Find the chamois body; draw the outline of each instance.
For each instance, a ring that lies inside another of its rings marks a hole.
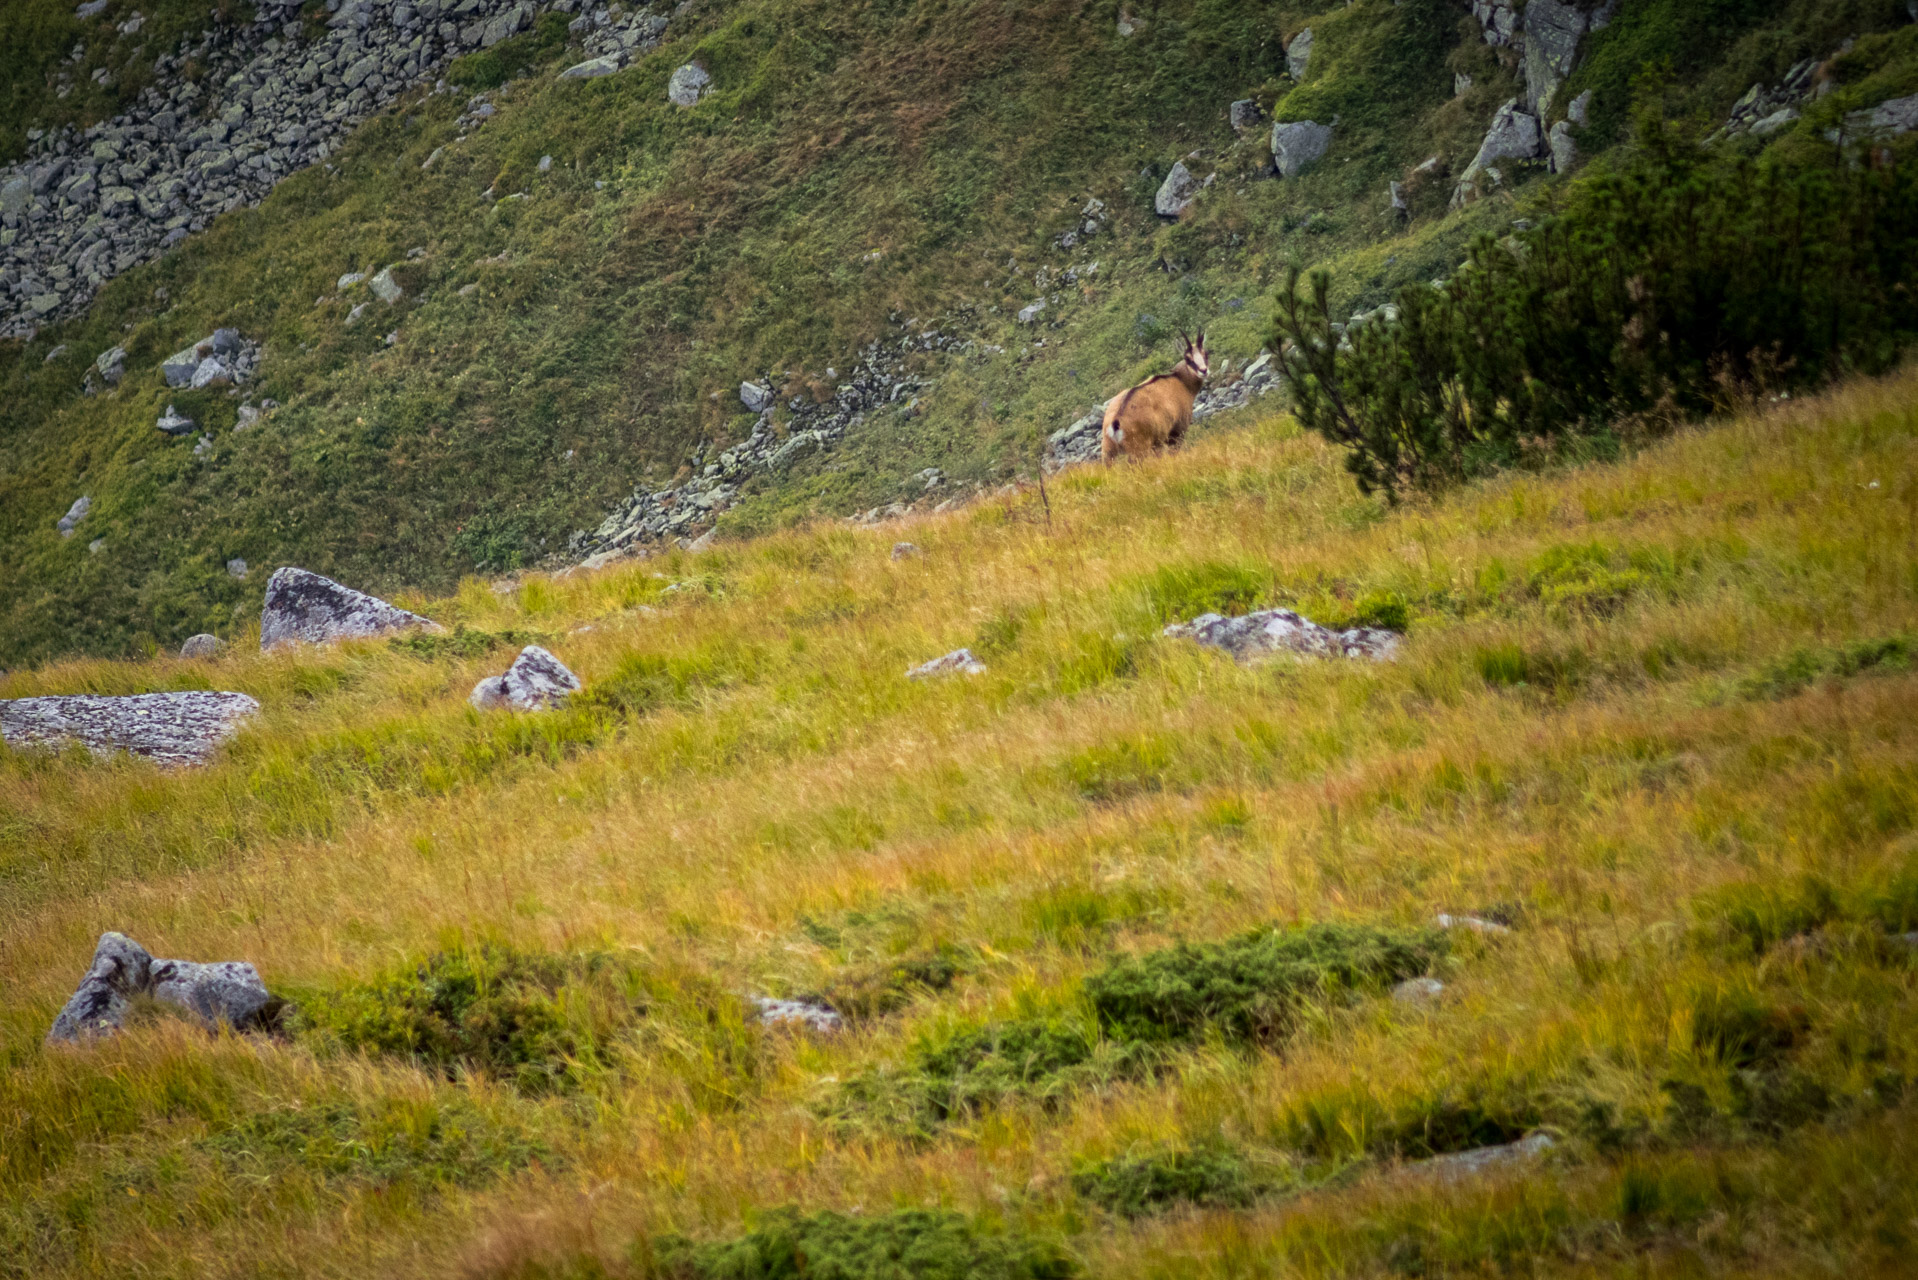
[[[1191,424],[1194,401],[1209,369],[1202,331],[1196,340],[1185,340],[1181,359],[1171,372],[1153,377],[1113,397],[1105,406],[1101,437],[1102,460],[1109,465],[1121,453],[1136,459],[1160,449],[1178,449]]]

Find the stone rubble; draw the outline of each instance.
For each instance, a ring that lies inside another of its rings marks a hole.
[[[1339,657],[1389,660],[1396,657],[1401,638],[1396,633],[1376,628],[1358,628],[1342,631],[1327,629],[1287,609],[1272,609],[1229,618],[1213,613],[1201,615],[1189,623],[1168,625],[1163,632],[1166,637],[1190,639],[1203,646],[1218,648],[1242,663],[1256,661],[1283,653],[1307,657]]]
[[[554,654],[536,644],[524,648],[504,675],[484,678],[477,684],[469,697],[470,704],[480,710],[505,709],[532,711],[556,708],[583,687],[581,681]]]
[[[124,114],[84,130],[30,131],[30,156],[0,170],[0,338],[29,338],[43,323],[81,312],[105,281],[159,255],[224,212],[259,203],[286,176],[326,159],[358,124],[413,88],[432,86],[453,59],[530,28],[540,8],[573,13],[580,0],[327,0],[322,36],[308,40],[297,0],[259,0],[253,22],[214,25],[153,59],[154,79]],[[574,20],[571,31],[590,58],[604,58],[617,70],[634,52],[657,45],[668,19],[644,11],[617,18],[604,6]],[[137,45],[137,23],[120,26],[120,43]]]
[[[262,615],[261,647],[264,652],[286,644],[320,644],[417,628],[436,633],[445,631],[439,624],[309,571],[292,567],[277,568],[267,584]]]
[[[191,1013],[210,1031],[224,1027],[242,1031],[271,1026],[285,1003],[268,990],[253,965],[243,962],[205,963],[154,958],[134,940],[111,930],[100,937],[89,970],[57,1016],[45,1039],[48,1044],[72,1043],[121,1030],[136,998],[145,996]]]
[[[905,674],[908,679],[924,679],[954,674],[978,675],[986,673],[987,667],[967,648],[960,648],[940,657],[911,668]]]
[[[0,701],[0,735],[13,749],[57,748],[76,741],[99,756],[122,751],[167,765],[190,766],[205,765],[219,745],[236,732],[242,722],[259,711],[259,703],[246,694],[235,692],[185,691],[116,696],[96,695],[42,696]]]

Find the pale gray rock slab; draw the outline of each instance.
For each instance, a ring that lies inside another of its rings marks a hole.
[[[197,424],[194,420],[178,413],[174,405],[169,403],[164,414],[156,422],[156,428],[166,434],[175,436],[187,434],[193,431]]]
[[[393,277],[390,268],[383,268],[368,280],[368,287],[383,303],[390,304],[397,302],[404,295],[404,290]]]
[[[1878,138],[1901,135],[1918,127],[1918,94],[1908,97],[1886,101],[1875,107],[1850,113],[1846,115],[1844,134],[1850,137],[1869,137]]]
[[[478,709],[512,709],[530,711],[556,708],[583,687],[577,676],[549,651],[537,645],[525,646],[505,675],[481,680],[469,697],[469,702]]]
[[[199,633],[189,638],[181,646],[180,657],[190,659],[202,659],[214,657],[226,647],[220,638],[209,633]]]
[[[1560,121],[1553,125],[1548,135],[1548,145],[1551,158],[1551,168],[1554,173],[1567,173],[1576,167],[1579,156],[1579,150],[1571,131],[1571,125],[1566,121]]]
[[[1309,166],[1324,156],[1330,145],[1333,135],[1333,127],[1312,121],[1275,123],[1271,141],[1275,164],[1282,178],[1295,178]]]
[[[905,673],[908,679],[924,679],[956,674],[976,675],[986,673],[987,667],[967,648],[961,648],[910,669]]]
[[[1239,662],[1251,662],[1283,654],[1307,657],[1340,657],[1388,660],[1396,657],[1401,639],[1393,632],[1371,627],[1339,631],[1323,627],[1286,609],[1273,609],[1230,618],[1208,613],[1183,624],[1174,624],[1163,629],[1167,637],[1190,639],[1201,645],[1222,650]]]
[[[1020,309],[1016,315],[1016,320],[1022,324],[1033,324],[1040,318],[1046,307],[1046,302],[1042,299]]]
[[[824,1034],[831,1034],[843,1028],[843,1019],[838,1012],[822,1004],[802,999],[785,1000],[760,996],[750,997],[755,1007],[760,1021],[765,1024],[794,1026]]]
[[[114,346],[103,352],[96,359],[94,368],[104,382],[110,385],[117,384],[124,375],[125,363],[127,356],[124,347]]]
[[[66,513],[56,523],[56,527],[63,539],[71,537],[77,526],[89,513],[92,505],[90,497],[83,494],[73,502]]]
[[[121,751],[170,765],[204,765],[220,744],[235,733],[242,722],[259,711],[258,701],[239,692],[181,691],[120,696],[72,695],[0,700],[0,735],[12,748],[55,747],[76,741],[98,755]]]
[[[144,996],[189,1012],[208,1029],[254,1030],[273,1022],[284,1003],[270,992],[253,965],[245,962],[198,962],[153,958],[144,947],[122,934],[109,931],[100,937],[90,968],[51,1026],[46,1043],[72,1043],[121,1030],[135,999]]]
[[[621,70],[617,57],[603,56],[576,64],[563,71],[558,78],[564,80],[589,79],[612,75]]]
[[[257,1027],[279,1004],[251,963],[233,961],[204,963],[178,960],[153,960],[149,968],[150,994],[157,1000],[191,1012],[210,1028],[228,1027],[239,1031]]]
[[[739,398],[745,408],[754,413],[761,413],[773,407],[775,400],[773,388],[766,384],[748,380],[740,383]]]
[[[1525,161],[1538,159],[1543,154],[1544,138],[1537,117],[1523,110],[1517,98],[1500,105],[1478,152],[1461,177],[1452,199],[1452,207],[1459,207],[1477,197],[1481,179],[1498,177],[1497,163],[1507,160]]]
[[[1589,28],[1590,14],[1563,0],[1528,0],[1523,13],[1525,35],[1523,68],[1526,82],[1527,104],[1535,116],[1550,104],[1559,87],[1575,68],[1582,39]]]
[[[293,567],[283,567],[275,571],[268,583],[262,615],[261,648],[267,651],[286,644],[321,644],[418,628],[440,633],[444,629],[433,621],[309,571]]]
[[[1193,203],[1203,186],[1182,161],[1174,164],[1155,195],[1155,211],[1159,216],[1170,218],[1179,216]]]
[[[682,107],[692,107],[710,89],[711,75],[697,63],[687,63],[675,70],[669,80],[668,89],[668,99],[673,104]]]
[[[1462,929],[1488,936],[1511,933],[1509,926],[1471,915],[1441,913],[1434,918],[1438,927],[1445,930]]]
[[[1556,1147],[1557,1143],[1548,1134],[1535,1133],[1514,1142],[1441,1155],[1412,1164],[1409,1168],[1414,1171],[1448,1180],[1470,1177],[1539,1159]]]

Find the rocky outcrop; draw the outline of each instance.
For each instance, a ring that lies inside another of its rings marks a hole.
[[[1847,113],[1842,132],[1829,130],[1827,136],[1833,140],[1856,140],[1875,141],[1907,133],[1918,127],[1918,95],[1886,101],[1873,108]]]
[[[524,648],[505,675],[485,678],[477,684],[469,697],[470,704],[479,710],[506,709],[530,711],[557,708],[582,687],[580,680],[554,655],[540,646],[532,645]]]
[[[1306,28],[1293,37],[1285,47],[1288,74],[1296,81],[1303,81],[1309,67],[1314,41],[1312,28]]]
[[[328,0],[322,33],[311,39],[298,4],[265,0],[249,7],[256,19],[239,26],[215,25],[156,58],[153,80],[123,115],[85,130],[30,131],[30,156],[0,171],[0,337],[25,337],[43,323],[83,309],[105,281],[161,254],[221,213],[257,203],[282,179],[329,156],[359,123],[410,89],[433,84],[452,59],[527,29],[541,9],[574,12],[579,0]],[[635,53],[658,43],[667,19],[647,12],[615,17],[616,10],[598,8],[573,22],[571,34],[590,58],[608,58],[614,71]],[[70,89],[56,72],[55,93]]]
[[[260,709],[251,696],[235,692],[184,691],[120,696],[88,695],[46,696],[0,701],[0,735],[12,748],[57,747],[76,742],[101,755],[121,751],[169,765],[204,765],[220,744],[237,731],[240,724]]]
[[[416,628],[437,632],[444,630],[438,623],[300,568],[284,567],[276,570],[268,582],[262,616],[261,645],[263,651],[294,643],[322,644]]]
[[[1539,159],[1543,150],[1543,138],[1537,117],[1523,110],[1518,99],[1511,99],[1500,107],[1475,157],[1462,175],[1450,201],[1453,208],[1457,208],[1484,194],[1487,188],[1505,182],[1506,174],[1501,165],[1510,162],[1530,162]]]
[[[694,106],[709,89],[712,76],[698,63],[687,63],[676,69],[669,79],[667,91],[668,100],[675,105],[684,108]]]
[[[774,406],[776,398],[772,387],[765,383],[748,380],[741,383],[738,394],[741,403],[749,411],[756,414],[765,412]]]
[[[967,648],[961,648],[910,669],[906,673],[906,678],[916,680],[955,674],[976,675],[986,673],[987,667]]]
[[[1323,157],[1329,147],[1333,134],[1333,127],[1310,121],[1275,123],[1271,141],[1275,167],[1282,178],[1295,178],[1310,165]]]
[[[253,965],[242,962],[203,963],[155,958],[130,938],[114,931],[100,937],[90,968],[53,1023],[45,1041],[50,1044],[75,1042],[122,1029],[135,999],[144,996],[192,1014],[209,1029],[250,1030],[272,1025],[284,1004],[267,989]]]
[[[1241,662],[1251,662],[1281,654],[1309,657],[1342,657],[1387,660],[1395,657],[1401,640],[1395,633],[1375,628],[1357,628],[1338,632],[1321,626],[1291,611],[1277,608],[1229,618],[1216,614],[1204,614],[1189,623],[1170,625],[1163,630],[1167,637],[1188,638],[1204,646],[1220,649]]]

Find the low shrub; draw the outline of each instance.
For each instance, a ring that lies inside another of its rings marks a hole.
[[[611,1067],[611,1044],[645,1015],[647,1004],[638,974],[607,955],[537,955],[488,944],[433,953],[420,962],[365,982],[357,982],[301,999],[289,1022],[297,1036],[323,1051],[344,1050],[408,1057],[452,1076],[463,1070],[485,1071],[532,1095],[575,1088],[593,1074]]]
[[[822,999],[845,1018],[869,1018],[895,1011],[921,995],[947,990],[972,967],[973,956],[953,945],[942,944],[931,949],[888,958],[877,963],[852,969],[839,976],[821,994]]]
[[[1123,739],[1085,749],[1068,758],[1060,767],[1060,773],[1066,784],[1087,800],[1104,803],[1163,789],[1168,776],[1171,753],[1166,741],[1158,738]]]
[[[1086,980],[1083,988],[1104,1029],[1115,1038],[1147,1042],[1187,1040],[1212,1030],[1232,1041],[1270,1041],[1288,1032],[1301,1006],[1370,990],[1427,972],[1445,952],[1445,936],[1434,931],[1390,930],[1358,925],[1320,924],[1288,929],[1259,929],[1222,942],[1180,945],[1116,962]]]
[[[754,677],[762,663],[759,653],[734,646],[714,645],[686,654],[663,655],[634,652],[621,659],[615,668],[572,701],[581,705],[599,707],[637,715],[667,707],[689,705],[704,691],[726,688]]]
[[[1075,1171],[1070,1182],[1074,1193],[1108,1211],[1124,1217],[1140,1217],[1175,1205],[1186,1204],[1204,1207],[1245,1208],[1283,1184],[1275,1169],[1259,1166],[1238,1151],[1224,1148],[1162,1151],[1121,1156]]]
[[[1903,634],[1834,646],[1800,648],[1759,668],[1736,684],[1735,693],[1746,700],[1782,699],[1796,694],[1825,678],[1847,678],[1870,672],[1909,672],[1918,656],[1918,639]]]
[[[751,1230],[730,1240],[702,1242],[671,1236],[654,1244],[642,1268],[643,1274],[675,1280],[791,1280],[800,1276],[828,1280],[1071,1280],[1082,1268],[1056,1240],[1021,1233],[990,1231],[955,1211],[915,1208],[868,1216],[854,1216],[828,1211],[804,1215],[789,1209],[770,1212]]]
[[[1696,1052],[1710,1054],[1728,1067],[1744,1068],[1772,1067],[1801,1041],[1810,1024],[1808,1012],[1799,1007],[1774,1004],[1760,993],[1746,987],[1723,985],[1694,991],[1690,1002],[1692,1046]]]

